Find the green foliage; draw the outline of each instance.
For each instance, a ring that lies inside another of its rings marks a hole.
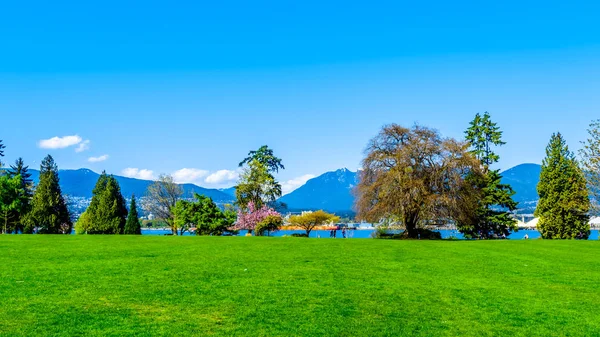
[[[255,160],[257,161],[266,167],[270,173],[275,173],[279,171],[279,169],[285,169],[280,158],[274,156],[273,150],[266,145],[262,145],[258,150],[254,151],[250,151],[248,155],[243,161],[239,163],[239,167],[243,166],[250,163]]]
[[[289,218],[289,222],[292,226],[296,226],[301,228],[305,230],[307,237],[311,234],[310,233],[315,227],[327,224],[332,224],[338,222],[340,218],[333,214],[328,213],[322,210],[311,212],[306,212],[300,215],[294,215]]]
[[[496,123],[492,122],[490,114],[486,111],[482,117],[478,112],[466,132],[466,139],[471,143],[472,151],[476,156],[486,167],[490,167],[494,163],[498,162],[499,156],[491,150],[491,146],[501,146],[505,144],[501,139],[502,137],[502,133]]]
[[[1,227],[0,232],[5,233],[11,233],[20,231],[20,216],[27,206],[28,197],[27,196],[25,190],[22,186],[22,180],[20,175],[13,176],[7,175],[0,175],[0,223]]]
[[[546,150],[546,157],[543,162],[537,190],[540,198],[534,215],[540,218],[537,227],[544,239],[561,239],[588,238],[590,233],[589,218],[590,202],[586,185],[586,179],[573,154],[568,148],[562,134],[553,134]]]
[[[24,223],[25,217],[27,213],[30,209],[30,200],[33,195],[33,190],[34,184],[31,178],[31,173],[29,173],[29,167],[25,165],[22,158],[18,158],[15,162],[15,164],[10,166],[9,170],[7,172],[10,177],[21,176],[21,187],[24,192],[25,196],[22,201],[24,203],[18,212],[13,211],[13,216],[15,219],[12,226],[12,232],[16,233],[24,231]]]
[[[179,200],[173,209],[174,219],[174,228],[179,231],[180,236],[194,226],[196,229],[196,235],[221,235],[229,229],[233,224],[236,219],[232,219],[231,211],[222,212],[211,198],[195,193],[195,197],[196,201]]]
[[[236,204],[241,208],[246,210],[249,203],[253,202],[256,208],[260,208],[264,205],[274,202],[282,195],[281,186],[270,172],[267,166],[255,159],[255,160],[250,161],[241,176],[235,191],[236,197]]]
[[[3,157],[4,157],[4,151],[5,145],[4,145],[2,140],[0,140],[0,158]],[[4,166],[3,165],[2,161],[0,159],[0,167]]]
[[[33,233],[36,228],[40,234],[70,234],[72,229],[72,224],[66,203],[63,197],[59,183],[58,168],[52,157],[48,155],[43,160],[40,167],[40,175],[39,182],[36,188],[31,201],[31,209],[25,218],[24,233]]]
[[[103,172],[98,179],[93,191],[92,199],[89,206],[85,212],[84,211],[86,223],[81,223],[86,226],[85,233],[90,234],[122,234],[126,223],[127,212],[125,200],[121,194],[120,187],[117,181],[114,177]]]
[[[83,212],[77,220],[75,224],[75,228],[76,234],[86,234],[91,227],[92,227],[90,219],[89,213],[85,212]]]
[[[590,193],[592,209],[595,215],[600,215],[600,120],[596,120],[591,122],[587,131],[588,133],[588,139],[582,143],[583,146],[579,153],[582,159],[582,169],[584,170],[587,180],[589,193]]]
[[[268,235],[271,232],[278,231],[283,224],[283,217],[276,215],[269,215],[262,221],[257,224],[254,230],[256,236],[263,236],[266,231]]]
[[[124,234],[128,234],[141,235],[141,228],[137,208],[136,202],[135,195],[132,195],[131,202],[124,230]]]
[[[484,169],[483,175],[469,175],[468,179],[481,189],[481,194],[475,216],[464,221],[457,222],[457,228],[463,233],[466,238],[490,238],[506,236],[510,235],[511,231],[518,231],[517,222],[511,215],[518,205],[512,198],[515,193],[510,185],[500,183],[502,178],[499,170],[491,170],[489,166],[498,162],[499,157],[493,150],[493,146],[501,146],[505,144],[502,140],[502,133],[496,123],[492,122],[489,112],[485,112],[482,117],[478,112],[466,132],[466,140],[470,143],[471,151],[481,163]]]
[[[27,196],[30,197],[33,195],[33,188],[34,184],[31,178],[31,174],[29,171],[29,167],[25,165],[23,160],[20,156],[15,162],[15,164],[10,166],[10,168],[8,171],[8,175],[12,177],[19,175],[21,176],[22,187],[25,191]]]

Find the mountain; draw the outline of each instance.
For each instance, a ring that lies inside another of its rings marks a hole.
[[[516,193],[513,198],[516,202],[529,202],[538,200],[537,185],[538,184],[541,171],[541,165],[535,164],[521,164],[505,171],[501,173],[502,175],[502,183],[511,185],[513,189]]]
[[[63,194],[73,197],[91,198],[93,189],[98,179],[99,174],[88,169],[79,169],[75,170],[59,170],[60,184]],[[121,191],[124,197],[128,198],[133,194],[139,197],[143,197],[146,193],[146,189],[153,181],[125,177],[114,175],[121,188]],[[184,197],[192,197],[194,192],[210,197],[217,203],[229,203],[233,202],[233,198],[229,195],[216,189],[209,189],[190,184],[181,184],[184,191]],[[36,184],[39,180],[39,171],[30,169],[33,179]]]
[[[289,210],[300,210],[321,209],[333,212],[347,212],[351,211],[354,200],[351,190],[357,184],[358,178],[357,173],[344,168],[332,172],[328,172],[319,176],[309,180],[302,186],[290,193],[280,198],[279,201],[285,203]]]
[[[226,188],[222,188],[218,190],[222,192],[233,197],[235,197],[235,193],[236,189],[234,185],[233,187]]]
[[[519,203],[517,212],[520,214],[532,214],[535,210],[539,197],[537,191],[537,184],[538,184],[541,171],[541,165],[535,164],[522,164],[502,172],[502,183],[509,184],[516,193],[512,198]]]
[[[358,183],[358,176],[356,172],[349,171],[348,169],[342,169],[335,171],[326,173],[310,180],[304,185],[278,200],[288,205],[288,209],[292,211],[322,209],[331,212],[351,212],[353,208],[354,198],[351,192],[353,187]],[[502,182],[511,185],[516,192],[514,200],[519,202],[519,210],[526,213],[533,212],[538,199],[536,187],[539,180],[541,166],[537,164],[522,164],[502,172],[503,177]]]

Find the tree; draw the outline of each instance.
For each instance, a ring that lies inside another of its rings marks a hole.
[[[279,213],[273,209],[263,204],[258,208],[253,201],[250,201],[246,210],[239,209],[236,223],[234,228],[237,230],[246,230],[250,233],[254,231],[259,224],[264,221],[269,217],[282,217]]]
[[[590,234],[589,216],[590,202],[586,185],[586,179],[573,154],[568,148],[564,139],[560,133],[552,134],[551,139],[546,149],[546,157],[543,161],[539,182],[537,188],[539,196],[539,201],[534,215],[539,218],[537,228],[544,239],[567,239],[580,238],[587,239]]]
[[[28,172],[29,167],[25,165],[22,158],[18,158],[15,162],[15,164],[10,166],[7,174],[11,177],[21,176],[21,187],[24,192],[23,204],[18,211],[12,211],[16,212],[12,217],[14,218],[13,223],[11,227],[15,233],[22,232],[24,228],[24,224],[23,222],[26,215],[30,208],[30,200],[33,194],[33,181],[31,178],[31,173]]]
[[[141,235],[141,228],[138,214],[137,209],[135,195],[132,195],[129,211],[125,225],[124,234],[128,234]]]
[[[33,181],[31,178],[31,174],[29,171],[29,167],[25,165],[23,160],[21,157],[16,160],[14,165],[11,165],[8,171],[9,176],[13,177],[19,175],[21,176],[21,180],[23,189],[28,193],[26,194],[30,196],[34,193],[32,191],[33,189]]]
[[[327,224],[334,223],[338,222],[340,218],[332,214],[327,213],[322,210],[311,212],[305,212],[300,215],[294,215],[289,218],[289,223],[294,226],[300,227],[306,231],[306,236],[309,237],[311,232],[315,227]]]
[[[483,170],[483,175],[479,177],[475,176],[468,177],[474,182],[480,186],[482,193],[481,198],[478,202],[477,216],[469,222],[457,223],[458,229],[468,238],[490,238],[510,235],[511,231],[518,231],[517,222],[510,214],[517,208],[517,203],[511,198],[515,194],[510,185],[502,184],[500,170],[491,170],[490,166],[498,162],[500,157],[492,150],[493,146],[501,146],[505,144],[502,140],[502,133],[496,123],[492,122],[489,112],[485,112],[483,116],[477,113],[466,133],[466,139],[470,144],[471,152],[481,163]]]
[[[85,222],[77,223],[86,226],[86,228],[81,228],[77,230],[78,233],[97,234],[122,234],[124,230],[127,214],[126,204],[120,190],[120,186],[114,176],[102,172],[92,192],[93,195],[90,204],[85,212]]]
[[[275,156],[272,149],[268,149],[270,148],[266,145],[262,145],[258,150],[249,152],[247,156],[243,161],[239,163],[239,167],[243,167],[245,164],[249,164],[255,160],[259,162],[266,167],[270,173],[278,173],[279,169],[285,169],[281,159]]]
[[[279,215],[269,215],[266,217],[255,226],[255,236],[263,236],[266,231],[269,236],[271,233],[279,230],[283,224],[283,218]]]
[[[72,230],[72,224],[68,210],[61,191],[59,183],[58,168],[52,157],[48,154],[41,163],[39,183],[36,188],[31,201],[31,209],[25,218],[25,224],[24,233],[33,233],[35,228],[38,228],[38,232],[44,234],[70,234]]]
[[[175,235],[179,234],[178,233],[174,223],[174,218],[172,210],[183,193],[182,187],[174,182],[173,177],[169,175],[160,175],[157,181],[156,181],[148,187],[146,198],[144,198],[143,208],[149,213],[153,215],[157,218],[165,221]]]
[[[179,235],[182,235],[191,228],[196,227],[196,235],[221,235],[229,229],[233,224],[233,220],[220,210],[211,198],[195,193],[195,201],[179,200],[173,210],[174,218],[174,227],[179,231]]]
[[[5,145],[4,145],[2,140],[0,140],[0,158],[3,157],[4,157],[4,151]],[[0,167],[4,166],[3,165],[2,161],[0,159]]]
[[[596,120],[591,122],[587,131],[589,137],[585,142],[581,142],[583,146],[579,153],[582,160],[581,164],[587,179],[589,193],[591,197],[591,209],[597,216],[600,212],[600,120]]]
[[[21,176],[17,175],[16,176],[2,175],[0,178],[0,218],[2,225],[1,233],[5,233],[18,232],[17,224],[21,213],[26,206],[27,199],[28,199],[22,186]]]
[[[251,201],[257,208],[261,208],[263,205],[272,204],[280,197],[282,193],[280,185],[269,171],[268,167],[256,159],[249,162],[247,167],[245,167],[236,187],[236,204],[242,209],[247,209]]]
[[[468,144],[451,139],[443,139],[437,131],[417,125],[410,129],[394,124],[384,127],[377,136],[370,141],[365,151],[366,156],[363,160],[359,183],[355,189],[357,214],[357,218],[377,223],[383,221],[400,225],[405,229],[404,235],[409,238],[418,238],[419,229],[431,224],[443,223],[450,220],[461,223],[472,222],[475,217],[480,190],[474,180],[483,176],[479,161],[468,150]]]

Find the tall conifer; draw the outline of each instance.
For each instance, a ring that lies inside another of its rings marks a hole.
[[[4,156],[4,151],[5,145],[4,145],[2,140],[0,140],[0,158]],[[0,167],[4,166],[3,165],[2,160],[1,162],[1,158],[0,161]]]
[[[29,173],[28,168],[24,163],[23,158],[18,158],[8,171],[8,175],[12,178],[19,176],[21,177],[21,189],[23,190],[24,196],[22,201],[22,205],[19,209],[14,211],[15,213],[13,216],[14,220],[10,229],[16,233],[24,231],[24,224],[25,216],[30,208],[30,200],[33,194],[33,181],[31,178],[31,173]]]
[[[48,154],[41,163],[39,183],[33,195],[31,203],[31,209],[26,217],[24,233],[32,233],[36,227],[39,233],[48,234],[70,234],[72,229],[72,224],[66,203],[63,197],[59,183],[58,169],[52,157]]]
[[[471,151],[481,163],[484,173],[482,178],[469,177],[482,188],[482,195],[476,215],[470,223],[461,223],[457,224],[459,230],[467,237],[473,238],[477,237],[486,238],[499,237],[503,235],[509,236],[510,232],[517,229],[515,219],[511,217],[511,212],[516,209],[517,203],[511,198],[515,193],[510,186],[501,182],[502,177],[499,170],[492,170],[491,166],[499,161],[499,156],[493,151],[493,147],[506,144],[502,140],[502,130],[492,121],[489,113],[485,112],[482,117],[478,112],[466,132],[466,140],[470,143]]]
[[[77,227],[81,225],[87,228],[78,228],[78,233],[97,234],[122,234],[124,230],[127,213],[125,200],[121,194],[120,187],[117,181],[114,177],[103,172],[100,176],[93,190],[93,195],[89,206],[82,216],[83,220],[77,223]]]
[[[587,239],[590,234],[589,216],[590,202],[584,174],[574,156],[568,147],[560,132],[552,135],[551,139],[546,149],[546,157],[543,162],[539,182],[537,188],[539,196],[539,201],[535,213],[539,220],[537,227],[544,239],[569,239],[578,238]]]
[[[136,203],[135,195],[132,195],[129,211],[125,225],[124,234],[137,234],[137,235],[141,234],[141,228],[138,215]]]

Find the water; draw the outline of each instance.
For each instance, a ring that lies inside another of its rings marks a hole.
[[[372,238],[374,231],[375,230],[369,229],[363,230],[348,230],[346,233],[347,238],[362,239]],[[523,239],[526,233],[529,237],[529,239],[536,239],[540,237],[540,233],[536,230],[520,230],[512,234],[507,238],[512,239]],[[142,235],[166,235],[171,234],[171,230],[159,229],[142,229]],[[299,234],[303,234],[306,232],[302,230],[281,230],[276,232],[272,232],[270,236],[280,237],[285,235],[289,236],[296,233]],[[455,237],[459,239],[464,239],[463,235],[459,232],[455,230],[439,230],[443,238]],[[329,230],[313,230],[310,234],[310,238],[325,238],[329,239]],[[599,240],[599,230],[596,229],[591,231],[591,234],[589,240]],[[336,237],[338,238],[343,238],[342,231],[338,229]],[[239,236],[244,236],[248,231],[240,231]],[[188,231],[183,236],[187,236],[191,235]]]

